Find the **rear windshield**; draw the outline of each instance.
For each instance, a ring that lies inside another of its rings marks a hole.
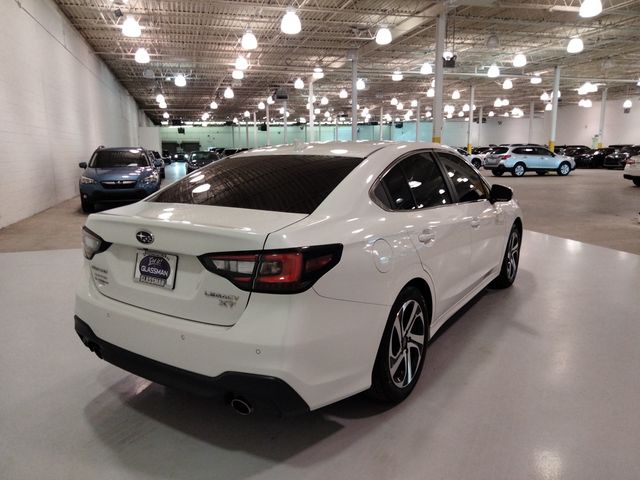
[[[131,166],[137,166],[142,167],[149,166],[149,163],[144,153],[134,150],[118,150],[106,151],[102,150],[94,153],[94,155],[90,162],[89,167],[94,168],[109,168]]]
[[[301,155],[280,155],[276,156],[260,156],[236,157],[220,160],[174,183],[150,199],[154,202],[210,205],[305,214],[311,214],[333,190],[362,160],[362,158]]]
[[[508,147],[495,147],[491,150],[490,154],[492,155],[496,155],[503,154],[507,153],[508,149]]]

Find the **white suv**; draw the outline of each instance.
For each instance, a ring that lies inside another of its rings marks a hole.
[[[640,186],[640,156],[634,156],[627,159],[624,169],[623,178],[633,181],[636,186]]]
[[[509,172],[514,176],[520,177],[529,171],[534,171],[539,175],[545,175],[548,171],[557,172],[558,175],[565,176],[575,169],[575,162],[573,158],[551,152],[548,148],[532,145],[519,145],[517,146],[505,146],[495,147],[486,157],[483,165],[485,169],[491,170],[494,176],[501,176],[504,172]]]
[[[284,414],[306,412],[368,389],[377,397],[397,403],[410,394],[420,375],[429,338],[458,310],[488,285],[509,287],[516,277],[523,229],[520,210],[508,187],[490,185],[452,149],[431,143],[341,142],[258,148],[207,165],[134,205],[90,215],[83,236],[85,263],[76,297],[75,328],[84,344],[106,361],[157,382],[206,395],[220,393],[241,413],[250,413],[255,403]]]

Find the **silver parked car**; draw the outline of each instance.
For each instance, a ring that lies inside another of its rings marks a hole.
[[[539,175],[544,175],[550,171],[555,171],[558,175],[565,176],[575,169],[575,163],[574,158],[554,153],[544,147],[531,145],[520,145],[518,146],[505,146],[495,147],[485,159],[484,168],[492,171],[493,175],[500,176],[505,172],[509,172],[514,176],[522,176],[528,171],[534,171]]]

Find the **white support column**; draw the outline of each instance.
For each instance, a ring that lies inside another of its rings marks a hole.
[[[475,87],[476,86],[472,85],[470,91],[469,117],[467,128],[467,152],[470,154],[472,150],[471,133],[472,126],[474,114],[473,106],[475,102]]]
[[[604,144],[603,137],[604,139],[604,126],[606,109],[606,105],[608,90],[609,89],[605,87],[602,92],[602,99],[601,104],[599,124],[598,139],[598,148],[602,148]]]
[[[390,127],[390,140],[394,140],[395,134],[395,116],[392,116],[392,121]]]
[[[336,113],[335,118],[335,125],[334,140],[337,141],[338,141],[338,116]]]
[[[479,122],[477,140],[477,144],[478,146],[482,146],[481,137],[481,133],[483,118],[484,118],[483,113],[483,108],[481,105],[479,108],[479,116],[478,118]]]
[[[245,117],[245,135],[246,145],[245,143],[246,148],[249,148],[249,121],[248,117]]]
[[[314,143],[315,139],[315,133],[313,128],[315,119],[314,107],[313,96],[314,95],[313,91],[313,80],[312,77],[309,81],[308,97],[309,113],[308,132],[309,130],[309,141]]]
[[[270,138],[270,126],[269,109],[269,105],[267,102],[265,111],[266,113],[266,123],[265,121],[266,127],[266,146],[270,146],[271,145]]]
[[[379,140],[383,140],[383,126],[384,116],[383,107],[381,104],[380,110],[379,129]]]
[[[421,117],[421,105],[419,97],[417,100],[416,119],[416,142],[420,141],[420,129],[421,121],[420,123]]]
[[[553,91],[552,106],[552,116],[550,137],[549,144],[549,148],[553,153],[555,149],[556,137],[557,126],[558,104],[558,96],[560,80],[560,67],[556,65],[555,70],[555,74]]]
[[[529,121],[528,143],[532,143],[533,139],[533,135],[534,115],[535,103],[536,102],[532,101],[530,102]]]
[[[232,141],[232,148],[235,148],[235,123],[231,125]]]
[[[257,132],[258,128],[257,127],[257,115],[255,111],[253,113],[253,140],[253,147],[256,148],[258,147]]]
[[[357,141],[358,120],[357,113],[358,115],[357,106],[358,102],[357,81],[357,64],[358,56],[356,51],[352,51],[352,56],[352,106],[351,110],[352,122],[352,141]]]
[[[446,29],[446,11],[437,16],[436,33],[435,75],[435,92],[432,115],[433,121],[433,126],[432,141],[435,143],[441,143],[441,138],[443,126],[443,62],[444,45]]]
[[[287,102],[288,101],[284,100],[283,105],[284,108],[283,113],[283,143],[286,144],[287,142]]]

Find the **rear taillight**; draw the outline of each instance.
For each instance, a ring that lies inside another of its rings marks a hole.
[[[634,158],[629,158],[626,162],[628,165],[632,165],[636,164],[636,160]]]
[[[85,258],[90,260],[98,253],[100,253],[108,249],[111,243],[105,241],[98,235],[86,227],[83,227],[82,232],[82,237],[83,249]]]
[[[297,293],[307,290],[322,276],[337,264],[340,260],[343,248],[341,244],[328,245],[282,250],[275,250],[259,252],[217,253],[206,254],[199,257],[205,268],[211,272],[226,278],[239,288],[243,290],[267,293]]]
[[[512,156],[509,154],[503,154],[505,155],[500,155],[499,158],[503,160],[506,160],[510,158]]]

